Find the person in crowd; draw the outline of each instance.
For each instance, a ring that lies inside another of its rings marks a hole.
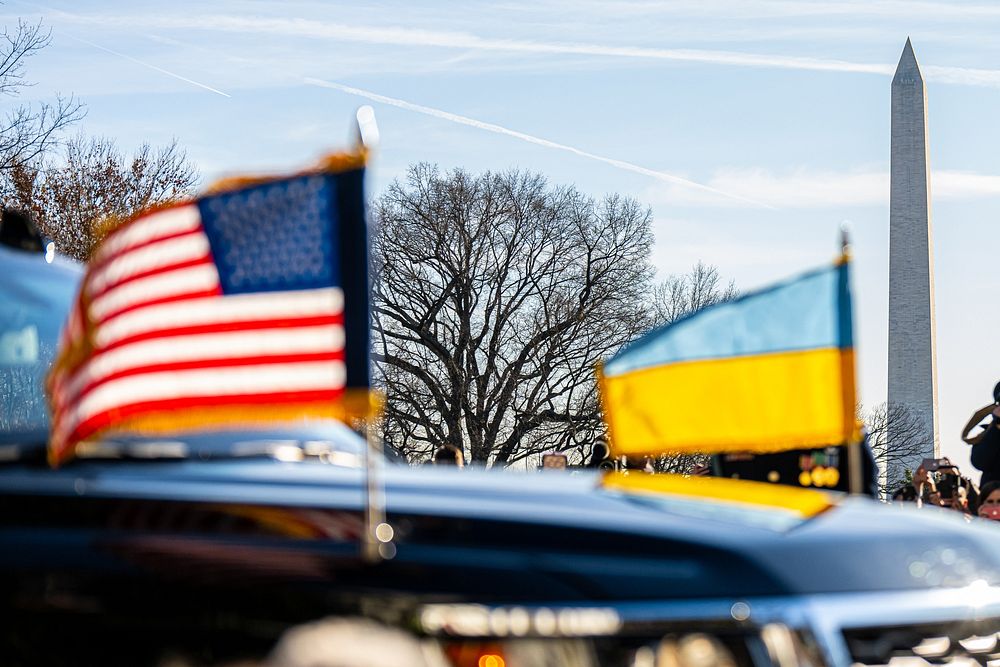
[[[434,465],[455,466],[459,468],[464,467],[464,457],[462,451],[450,444],[446,444],[440,446],[433,454],[431,459]]]
[[[1000,481],[996,481],[985,484],[980,490],[980,501],[978,509],[978,517],[996,521],[1000,521]]]
[[[601,465],[608,461],[610,453],[608,442],[605,438],[601,437],[596,440],[592,448],[591,455],[584,467],[589,468],[603,469],[605,466]]]
[[[912,477],[912,482],[898,489],[892,496],[893,502],[916,502],[918,506],[942,507],[962,512],[970,517],[976,514],[980,495],[978,488],[970,479],[962,475],[959,469],[946,458],[926,461],[918,467]]]
[[[625,457],[625,469],[629,471],[639,471],[647,473],[654,473],[655,471],[652,457],[643,455],[630,455]]]
[[[967,488],[960,486],[955,489],[953,496],[949,501],[942,501],[942,506],[971,516],[972,510],[970,506],[969,495]]]
[[[916,502],[917,498],[915,489],[912,485],[908,484],[897,489],[893,494],[891,498],[893,503]]]
[[[981,408],[974,413],[963,430],[962,437],[964,441],[972,446],[970,457],[973,466],[982,472],[979,487],[985,487],[989,482],[1000,481],[1000,382],[994,387],[994,403]],[[990,423],[981,426],[980,422],[991,416]],[[977,427],[981,428],[980,432],[975,432]]]
[[[919,508],[925,505],[941,506],[941,498],[934,475],[922,463],[912,475],[910,483],[904,485],[896,490],[892,495],[892,501],[909,502],[915,502]]]
[[[692,466],[690,473],[691,476],[712,476],[712,470],[711,466],[707,463],[697,463]]]
[[[961,475],[959,468],[946,459],[939,460],[947,463],[938,468],[934,492],[930,496],[930,503],[936,505],[956,510],[968,514],[974,514],[979,495],[975,484],[968,478]]]
[[[926,503],[937,504],[936,500],[940,498],[934,478],[921,464],[913,474],[911,484],[914,490],[914,497],[917,503],[918,507]]]
[[[959,487],[958,491],[956,495],[965,498],[964,504],[953,502],[953,508],[958,509],[971,516],[975,516],[978,510],[978,506],[981,499],[979,488],[972,480],[964,476],[960,476]]]

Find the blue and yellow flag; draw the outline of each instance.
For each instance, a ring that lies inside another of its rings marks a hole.
[[[613,450],[619,454],[762,452],[851,442],[858,436],[855,414],[855,367],[848,257],[844,256],[835,265],[808,273],[731,301],[712,306],[654,331],[619,352],[598,370],[602,404]]]

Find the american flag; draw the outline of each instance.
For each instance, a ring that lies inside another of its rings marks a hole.
[[[360,399],[368,406],[368,252],[362,186],[363,169],[359,160],[344,171],[324,170],[247,184],[141,215],[110,234],[91,258],[75,307],[65,326],[60,353],[48,380],[53,413],[49,460],[56,464],[72,456],[76,444],[108,432],[157,432],[311,417],[345,417]]]

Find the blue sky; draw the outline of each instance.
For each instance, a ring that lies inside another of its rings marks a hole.
[[[861,395],[867,405],[885,401],[888,246],[889,97],[891,74],[909,35],[928,85],[934,231],[941,439],[944,453],[966,464],[967,452],[957,435],[970,411],[988,402],[1000,372],[993,348],[1000,312],[991,300],[1000,290],[994,247],[1000,239],[1000,41],[1000,6],[985,3],[749,0],[632,1],[540,0],[485,3],[190,2],[9,2],[0,7],[5,25],[41,18],[52,30],[53,44],[30,62],[28,76],[38,83],[21,97],[46,99],[57,92],[74,93],[89,106],[83,131],[113,137],[125,148],[177,139],[208,181],[227,173],[295,168],[349,140],[354,109],[367,102],[375,107],[383,140],[370,183],[373,194],[417,160],[477,171],[521,166],[589,193],[622,192],[645,202],[654,209],[655,264],[662,275],[683,271],[701,259],[746,290],[833,259],[841,223],[849,221],[854,245]],[[544,145],[482,126],[487,123],[549,143]]]

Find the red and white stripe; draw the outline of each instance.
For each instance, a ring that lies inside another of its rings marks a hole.
[[[345,385],[343,312],[343,293],[339,288],[223,295],[208,240],[201,226],[196,204],[157,211],[138,219],[110,236],[95,255],[82,288],[93,349],[77,367],[64,369],[53,378],[54,417],[53,446],[71,446],[118,419],[155,412],[213,405],[262,405],[338,399]],[[78,342],[85,333],[82,314],[75,308],[65,331],[66,343]]]

